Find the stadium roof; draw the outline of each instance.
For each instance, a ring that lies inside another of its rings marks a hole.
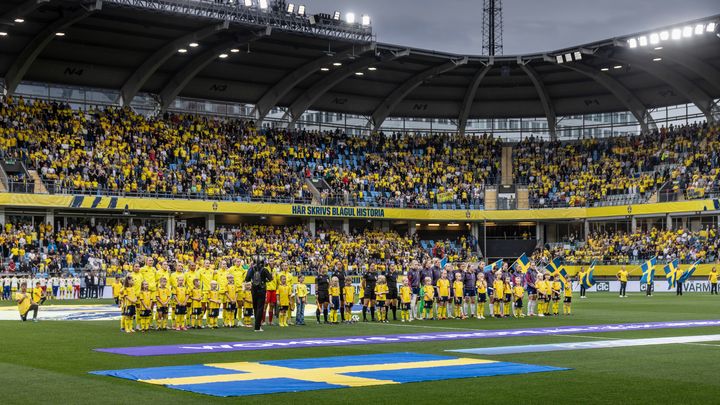
[[[162,106],[168,106],[177,96],[255,104],[259,118],[276,106],[289,107],[289,119],[297,119],[308,109],[370,116],[376,128],[388,117],[447,118],[457,120],[462,131],[467,119],[490,118],[547,117],[551,134],[558,116],[624,111],[631,111],[646,130],[649,109],[693,102],[709,118],[718,115],[714,101],[720,97],[720,42],[716,30],[685,36],[684,27],[720,22],[720,15],[664,28],[671,34],[673,28],[681,30],[681,40],[655,38],[655,43],[631,48],[626,40],[644,35],[651,40],[650,32],[629,35],[566,49],[529,55],[500,56],[460,55],[374,42],[374,37],[361,30],[337,35],[280,28],[267,29],[261,22],[242,22],[215,11],[226,6],[195,0],[101,0],[87,1],[47,0],[3,0],[0,7],[0,39],[0,71],[11,94],[22,80],[120,89],[125,104],[141,91],[157,95]]]

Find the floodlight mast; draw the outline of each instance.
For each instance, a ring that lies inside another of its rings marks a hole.
[[[482,50],[483,54],[490,56],[503,55],[503,41],[502,37],[503,33],[502,4],[502,0],[483,0],[483,16],[482,23],[483,41]]]

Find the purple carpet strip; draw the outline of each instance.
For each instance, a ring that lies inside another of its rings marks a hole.
[[[223,342],[203,344],[187,344],[94,349],[97,351],[134,356],[150,356],[203,353],[260,350],[279,348],[292,348],[338,346],[416,342],[515,337],[539,336],[565,334],[615,332],[640,330],[705,327],[720,326],[720,320],[697,320],[695,321],[679,321],[594,325],[498,330],[473,330],[462,332],[440,332],[416,334],[400,334],[369,336],[357,336],[299,339],[263,340],[236,342]]]

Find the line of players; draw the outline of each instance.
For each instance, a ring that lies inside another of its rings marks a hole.
[[[529,299],[528,316],[534,316],[536,303],[538,316],[559,315],[560,298],[564,297],[563,314],[571,315],[572,281],[556,279],[547,273],[539,272],[530,280],[512,276],[506,269],[492,274],[492,282],[488,283],[483,272],[476,273],[468,266],[458,267],[447,264],[434,284],[431,277],[423,277],[418,265],[413,265],[398,288],[400,267],[392,265],[380,275],[377,266],[371,264],[361,279],[358,303],[362,306],[362,321],[373,321],[388,322],[390,313],[396,321],[398,308],[403,322],[419,319],[463,319],[475,317],[485,319],[485,306],[489,302],[489,317],[523,317],[523,299],[526,293]],[[252,308],[251,285],[244,280],[247,271],[238,266],[242,261],[237,261],[229,270],[221,263],[220,277],[206,279],[192,265],[189,272],[183,272],[179,266],[177,272],[158,271],[149,278],[158,280],[156,286],[150,283],[137,264],[125,280],[118,278],[113,285],[113,295],[122,309],[122,329],[127,332],[149,330],[154,319],[156,329],[167,330],[171,320],[175,330],[206,327],[215,328],[220,327],[219,316],[224,327],[251,326]],[[328,266],[322,266],[316,277],[316,321],[321,324],[321,313],[325,323],[353,322],[359,319],[351,313],[356,297],[356,289],[342,271],[334,271],[332,276],[328,275]],[[279,327],[289,326],[291,315],[295,311],[295,325],[304,325],[304,310],[308,297],[308,288],[301,274],[294,284],[292,275],[285,269],[274,273],[276,283],[267,295],[271,310],[262,314],[264,324],[272,324],[273,315],[277,314]],[[153,272],[152,259],[144,267]]]
[[[81,281],[79,277],[38,277],[34,278],[30,277],[18,277],[14,275],[0,278],[0,287],[2,287],[2,300],[12,300],[22,283],[24,283],[28,286],[36,286],[38,283],[43,292],[43,296],[49,299],[59,299],[63,300],[70,299],[80,299]]]

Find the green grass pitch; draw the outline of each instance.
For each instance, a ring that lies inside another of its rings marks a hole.
[[[720,319],[720,297],[692,293],[681,298],[670,294],[657,294],[650,299],[638,293],[622,300],[613,294],[596,293],[573,303],[574,316],[546,318],[429,321],[385,324],[361,323],[353,325],[317,325],[309,318],[308,326],[287,328],[269,327],[262,335],[246,329],[153,332],[128,335],[120,332],[117,321],[44,321],[38,322],[0,321],[0,373],[2,380],[0,396],[5,404],[36,403],[150,403],[154,404],[221,403],[265,404],[270,403],[352,403],[356,404],[421,403],[514,403],[518,404],[577,403],[720,403],[720,342],[714,342],[490,356],[454,355],[571,368],[562,372],[467,379],[231,398],[219,398],[173,390],[160,386],[88,374],[94,370],[148,367],[190,364],[382,353],[404,351],[441,354],[447,349],[585,341],[599,338],[635,338],[717,334],[720,328],[696,328],[549,336],[356,346],[283,349],[173,356],[133,357],[97,352],[93,348],[269,339],[454,331],[465,329],[495,329],[697,319]]]

